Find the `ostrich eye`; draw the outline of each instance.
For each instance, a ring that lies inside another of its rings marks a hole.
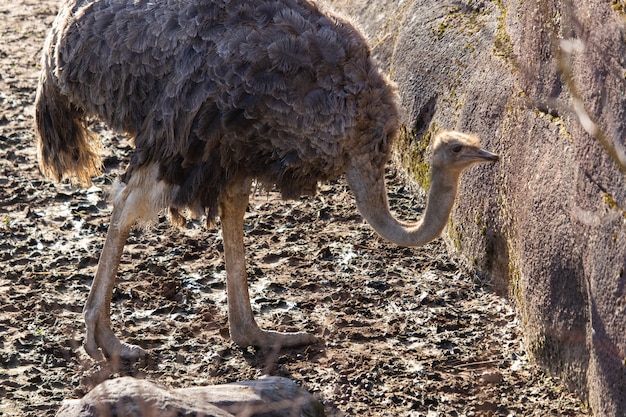
[[[451,147],[451,151],[454,153],[459,153],[462,149],[462,145],[458,144],[456,144]]]

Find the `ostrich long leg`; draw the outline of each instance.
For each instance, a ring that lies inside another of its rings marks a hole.
[[[114,207],[105,243],[100,258],[96,274],[91,287],[87,302],[84,308],[84,312],[86,327],[85,351],[93,358],[97,360],[103,360],[102,353],[113,361],[120,360],[137,360],[146,354],[140,347],[121,342],[112,332],[110,324],[110,306],[116,275],[125,243],[135,219],[123,218],[123,204]]]
[[[221,218],[227,278],[228,313],[230,332],[233,341],[241,346],[254,346],[277,349],[281,347],[305,345],[314,343],[318,340],[312,335],[304,332],[290,333],[283,333],[261,330],[254,319],[250,302],[245,263],[245,253],[243,235],[244,215],[248,204],[249,182],[245,182],[245,184],[232,187],[224,194],[220,201]]]

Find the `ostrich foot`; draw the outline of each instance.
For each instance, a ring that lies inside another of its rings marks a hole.
[[[96,361],[102,361],[106,359],[110,360],[113,363],[133,363],[142,361],[147,357],[146,352],[141,347],[120,341],[117,338],[113,344],[110,340],[107,344],[94,345],[93,343],[86,342],[84,346],[85,351]]]
[[[269,350],[279,350],[284,347],[293,347],[316,344],[320,340],[313,335],[305,332],[279,332],[262,330],[253,324],[244,330],[240,329],[235,329],[231,325],[230,332],[232,340],[238,345],[242,347],[253,346]]]
[[[120,341],[114,334],[108,326],[96,324],[94,325],[87,325],[87,333],[84,348],[87,353],[96,361],[102,361],[108,359],[114,363],[133,363],[145,359],[146,353],[141,347]]]

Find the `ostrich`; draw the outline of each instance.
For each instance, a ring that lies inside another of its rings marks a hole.
[[[249,298],[244,255],[243,222],[252,182],[277,187],[285,199],[314,194],[318,183],[345,175],[361,214],[382,237],[403,246],[420,246],[440,235],[452,209],[461,172],[474,163],[498,160],[497,156],[480,148],[476,136],[450,131],[441,132],[433,142],[431,186],[423,219],[414,225],[398,221],[389,212],[383,170],[400,125],[396,87],[376,68],[364,37],[348,22],[312,0],[65,0],[44,44],[41,74],[37,92],[35,121],[39,164],[43,174],[54,179],[73,178],[86,185],[101,169],[98,142],[86,127],[86,117],[98,117],[114,130],[127,133],[136,146],[126,169],[112,192],[113,209],[107,235],[84,311],[86,328],[85,351],[95,359],[137,360],[146,354],[140,347],[121,342],[110,327],[110,304],[119,261],[129,232],[136,222],[149,220],[165,209],[174,224],[183,224],[187,215],[204,216],[210,224],[219,216],[223,234],[230,334],[234,342],[242,346],[275,347],[316,343],[316,337],[305,332],[283,333],[263,330],[255,323]]]

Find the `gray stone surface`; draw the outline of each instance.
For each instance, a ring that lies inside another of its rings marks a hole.
[[[323,417],[325,413],[322,405],[311,394],[300,388],[290,379],[278,377],[267,377],[256,380],[221,385],[172,389],[165,388],[146,380],[129,377],[122,377],[103,382],[79,400],[65,400],[56,417],[144,417],[157,416],[162,417],[173,416],[226,417],[240,416],[255,417]]]
[[[333,6],[351,16],[368,32],[378,57],[398,85],[405,110],[405,133],[397,146],[406,165],[418,181],[425,184],[421,158],[432,132],[442,127],[479,133],[486,147],[502,156],[499,166],[474,167],[463,178],[463,188],[445,237],[451,247],[462,252],[491,282],[496,291],[514,298],[524,327],[526,348],[541,365],[564,378],[589,404],[596,416],[626,416],[626,175],[626,17],[623,3],[596,0],[584,2],[525,0],[499,1],[437,1],[369,2],[362,0],[333,0]]]

